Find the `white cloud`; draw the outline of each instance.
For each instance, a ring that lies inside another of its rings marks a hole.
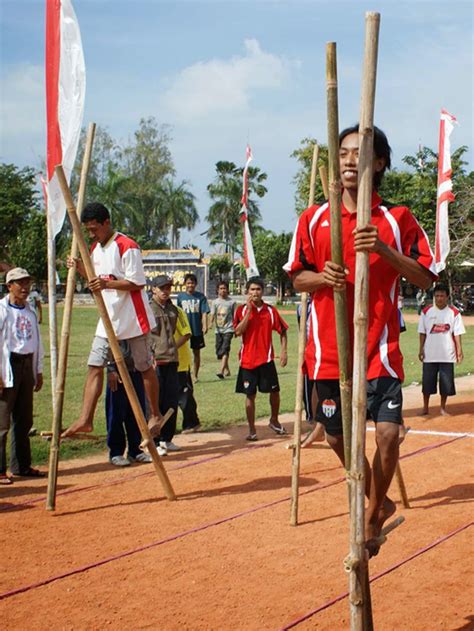
[[[263,51],[257,39],[246,39],[244,42],[245,52],[244,56],[235,56],[228,60],[216,59],[196,63],[182,70],[173,81],[161,100],[161,104],[174,118],[183,122],[211,116],[220,113],[226,113],[245,110],[249,107],[252,95],[257,90],[282,88],[290,77],[291,68],[298,66],[298,62],[290,61],[283,57]]]
[[[43,65],[22,64],[13,66],[3,71],[0,86],[0,91],[2,95],[1,104],[1,139],[0,158],[11,155],[15,156],[18,152],[18,148],[23,144],[27,147],[40,146],[41,136],[45,140],[45,103],[44,70]]]

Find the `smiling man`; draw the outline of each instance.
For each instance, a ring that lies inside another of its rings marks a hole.
[[[382,201],[377,192],[386,169],[390,167],[391,150],[385,135],[378,127],[374,129],[373,194],[370,225],[356,229],[357,213],[359,134],[357,125],[340,132],[340,170],[343,189],[341,211],[344,267],[331,262],[329,203],[309,208],[301,216],[296,229],[285,269],[292,278],[295,290],[313,293],[309,335],[305,355],[305,371],[315,381],[318,394],[317,420],[324,424],[328,442],[340,459],[344,462],[334,304],[334,291],[346,290],[351,339],[353,335],[355,260],[357,251],[369,251],[370,259],[367,399],[368,413],[376,424],[376,451],[371,468],[366,460],[366,493],[370,500],[366,514],[366,541],[370,554],[377,554],[378,548],[374,541],[387,518],[395,511],[395,504],[386,496],[397,464],[399,452],[399,427],[402,423],[402,395],[401,386],[404,376],[399,341],[400,328],[397,304],[399,279],[402,274],[409,282],[423,288],[429,287],[435,275],[433,257],[425,234],[408,208],[390,205]]]
[[[117,340],[127,340],[135,369],[141,372],[151,412],[148,423],[153,436],[158,434],[163,421],[158,407],[159,394],[159,384],[153,365],[151,331],[155,324],[155,319],[149,305],[144,287],[146,283],[140,249],[136,242],[125,235],[115,231],[112,226],[108,209],[100,203],[91,203],[85,206],[81,214],[81,221],[93,242],[91,249],[91,258],[97,276],[88,283],[91,291],[101,291]],[[64,432],[62,436],[68,436],[78,432],[91,432],[93,428],[93,419],[97,403],[103,388],[103,373],[109,357],[109,345],[104,325],[100,318],[97,327],[88,361],[88,370],[84,390],[83,403],[80,418]],[[87,277],[83,263],[80,259],[73,260],[69,259],[68,266],[77,265],[77,270],[82,276]]]

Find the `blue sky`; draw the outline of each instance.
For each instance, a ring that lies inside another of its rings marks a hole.
[[[297,165],[290,155],[306,135],[326,141],[325,43],[337,41],[340,127],[350,125],[358,119],[364,36],[364,14],[369,9],[382,13],[375,115],[376,123],[386,131],[393,149],[394,166],[400,166],[403,155],[416,152],[419,142],[437,150],[439,111],[443,106],[461,121],[453,133],[453,147],[468,144],[470,168],[474,168],[472,145],[473,73],[472,5],[471,1],[387,1],[379,3],[305,0],[253,1],[73,0],[82,33],[87,75],[87,88],[84,125],[91,121],[106,127],[116,140],[126,140],[136,128],[140,117],[152,115],[171,126],[171,148],[179,180],[189,180],[202,221],[210,204],[205,187],[213,179],[215,162],[224,159],[243,165],[247,140],[254,151],[254,163],[267,172],[269,193],[261,202],[263,225],[274,230],[292,230],[295,223],[293,178]],[[44,0],[0,0],[1,78],[0,161],[38,167],[45,154],[44,58]],[[205,246],[199,235],[205,228],[204,222],[184,238]]]

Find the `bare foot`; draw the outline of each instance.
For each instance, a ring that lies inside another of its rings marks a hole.
[[[91,433],[93,430],[93,424],[87,422],[77,421],[68,428],[61,433],[61,438],[65,438],[73,435],[79,432],[82,433]]]
[[[440,413],[442,416],[446,416],[448,417],[452,415],[448,412],[447,412],[446,408],[440,408]]]
[[[425,416],[429,414],[429,410],[427,409],[423,409],[421,413],[422,416]]]
[[[366,521],[365,532],[366,541],[365,545],[369,553],[369,558],[377,555],[380,549],[380,544],[379,539],[384,524],[396,511],[396,505],[390,498],[385,497],[382,507],[379,510],[377,519],[373,521],[370,519]]]
[[[301,443],[301,448],[306,448],[310,446],[314,442],[323,442],[325,438],[324,426],[318,422],[315,426],[303,439]]]

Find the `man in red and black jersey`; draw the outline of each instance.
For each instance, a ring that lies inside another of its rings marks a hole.
[[[328,442],[343,462],[343,449],[339,386],[339,373],[334,311],[334,291],[346,290],[351,338],[354,304],[355,260],[357,251],[369,252],[370,258],[367,396],[368,412],[376,424],[377,450],[371,467],[366,463],[366,486],[369,504],[366,514],[366,542],[372,555],[379,551],[369,542],[379,535],[384,522],[395,510],[395,505],[386,496],[397,463],[399,450],[399,426],[402,422],[402,399],[401,386],[404,376],[399,341],[400,328],[397,304],[400,275],[421,288],[428,288],[436,276],[433,256],[425,233],[408,208],[386,205],[377,193],[386,169],[390,167],[391,150],[385,135],[379,128],[374,128],[373,194],[370,225],[356,228],[357,208],[359,135],[357,125],[340,133],[340,170],[343,189],[341,211],[344,267],[331,262],[329,203],[310,207],[300,217],[285,268],[292,278],[295,290],[313,293],[309,335],[305,355],[305,371],[316,383],[319,398],[317,419],[324,424]]]
[[[279,384],[278,377],[274,362],[274,352],[272,342],[272,331],[279,333],[281,342],[280,363],[282,367],[286,366],[287,360],[287,338],[286,331],[288,326],[274,307],[265,303],[262,299],[264,284],[262,278],[252,277],[247,281],[246,288],[248,296],[246,304],[238,306],[234,318],[234,328],[236,336],[241,336],[242,340],[239,355],[240,366],[236,386],[236,392],[246,394],[246,413],[249,426],[249,433],[247,440],[256,442],[257,436],[255,426],[255,402],[257,390],[264,393],[269,393],[271,412],[269,426],[277,435],[285,435],[286,431],[281,425],[278,418],[280,403]]]

